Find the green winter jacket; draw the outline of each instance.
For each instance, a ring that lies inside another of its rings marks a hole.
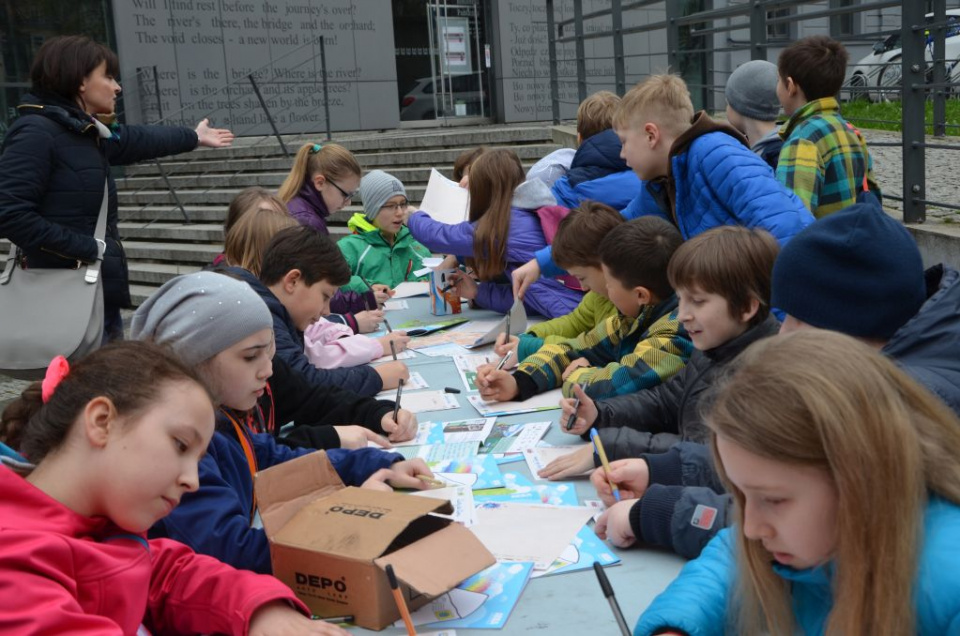
[[[432,255],[428,249],[413,238],[406,226],[402,227],[392,247],[385,239],[378,229],[367,221],[362,213],[357,213],[349,220],[349,225],[356,233],[338,240],[338,246],[350,266],[353,275],[349,283],[342,288],[349,291],[366,292],[367,288],[364,279],[371,284],[383,284],[393,288],[402,282],[427,280],[427,276],[417,277],[412,273],[422,268],[422,259]]]
[[[517,354],[519,362],[535,353],[545,344],[554,344],[575,338],[591,330],[608,318],[617,314],[616,306],[607,298],[591,291],[586,294],[578,305],[571,313],[533,326],[525,333],[520,335]]]

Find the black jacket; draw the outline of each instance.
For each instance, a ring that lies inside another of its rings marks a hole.
[[[102,138],[91,118],[76,106],[57,97],[26,95],[18,108],[20,116],[10,127],[4,139],[0,161],[0,237],[7,238],[24,250],[28,267],[55,268],[74,266],[78,260],[88,262],[97,258],[98,250],[93,237],[103,195],[104,178],[108,180],[109,195],[106,248],[103,263],[105,305],[124,307],[130,304],[125,261],[118,231],[116,186],[109,172],[110,165],[125,165],[161,156],[194,150],[198,143],[196,132],[184,127],[140,126],[115,126],[112,138]]]

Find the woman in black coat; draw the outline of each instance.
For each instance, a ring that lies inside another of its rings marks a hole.
[[[201,145],[212,147],[229,146],[234,136],[229,131],[210,128],[204,119],[194,131],[184,127],[105,125],[100,119],[111,119],[120,87],[116,80],[119,69],[117,57],[110,49],[84,36],[62,36],[45,41],[31,67],[32,90],[18,106],[19,118],[11,125],[4,139],[0,159],[0,235],[22,248],[26,268],[69,268],[101,258],[104,289],[104,340],[122,337],[121,308],[131,306],[125,257],[119,240],[116,187],[109,170],[111,165],[125,165],[162,156],[190,151]],[[93,237],[107,179],[109,192],[106,242],[98,243]]]

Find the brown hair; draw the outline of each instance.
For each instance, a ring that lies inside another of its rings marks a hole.
[[[731,317],[738,318],[749,311],[752,299],[759,301],[759,309],[749,322],[750,327],[761,323],[769,316],[770,305],[772,269],[779,250],[778,242],[765,230],[748,228],[740,226],[720,226],[693,237],[679,247],[669,262],[667,273],[671,286],[675,289],[697,289],[705,293],[716,294],[726,299]]]
[[[258,276],[267,244],[280,230],[298,226],[297,221],[290,216],[285,208],[279,210],[272,208],[256,208],[243,215],[226,235],[224,249],[225,258],[228,265],[240,267]]]
[[[606,266],[610,274],[625,288],[645,287],[661,302],[674,294],[667,275],[668,263],[683,240],[677,228],[662,218],[653,216],[643,216],[620,225],[609,231],[600,244],[599,249],[602,264]]]
[[[849,56],[843,44],[827,36],[817,35],[800,39],[783,50],[779,55],[777,64],[780,77],[784,83],[789,77],[796,83],[808,101],[838,95],[843,84]]]
[[[298,150],[289,174],[281,185],[278,191],[279,198],[286,204],[296,196],[306,181],[318,174],[322,174],[329,180],[337,181],[351,175],[360,177],[362,173],[361,167],[352,153],[344,147],[334,143],[320,144],[306,143]]]
[[[56,388],[49,401],[43,405],[41,398],[40,382],[34,382],[3,410],[0,438],[13,448],[18,448],[32,463],[37,464],[46,456],[63,444],[71,428],[87,404],[96,397],[106,397],[112,402],[120,416],[128,416],[150,405],[157,397],[164,385],[170,382],[192,382],[209,391],[196,372],[185,365],[170,349],[152,343],[134,340],[111,343],[85,357],[72,365],[69,372]]]
[[[119,62],[116,54],[106,46],[97,42],[86,36],[71,35],[54,37],[45,41],[34,58],[30,72],[32,91],[40,95],[51,94],[72,102],[78,97],[80,87],[86,77],[102,63],[106,62],[106,73],[115,78],[119,76]]]
[[[688,88],[683,79],[678,76],[669,74],[651,76],[628,91],[621,101],[613,116],[613,127],[618,130],[641,129],[646,122],[653,122],[666,131],[677,136],[690,127],[694,114],[694,109]]]
[[[704,419],[713,430],[712,443],[716,468],[736,503],[735,524],[743,528],[745,496],[728,478],[716,446],[717,435],[758,456],[789,464],[823,469],[834,483],[838,506],[833,608],[827,620],[825,634],[897,635],[915,632],[913,588],[928,492],[960,504],[960,420],[947,408],[880,353],[844,334],[811,329],[756,342],[731,364],[724,380],[716,385]],[[772,557],[758,540],[748,539],[738,530],[739,594],[735,595],[740,620],[735,633],[752,635],[762,633],[788,634],[794,632],[789,586],[771,569]]]
[[[462,152],[455,161],[453,169],[453,180],[459,182],[463,177],[469,173],[469,169],[479,156],[486,152],[488,148],[480,146],[476,148]]]
[[[279,282],[286,274],[295,269],[300,271],[305,285],[310,286],[321,281],[327,281],[330,285],[341,286],[349,282],[352,274],[350,267],[337,245],[327,236],[312,228],[305,226],[295,226],[281,230],[274,235],[265,248],[259,276],[262,283],[269,286]]]
[[[228,234],[236,223],[246,212],[257,209],[263,209],[267,206],[273,209],[287,213],[286,204],[274,194],[265,188],[254,186],[242,190],[234,197],[229,205],[224,225],[224,235]]]
[[[585,98],[580,104],[577,111],[577,131],[580,135],[581,143],[594,135],[612,128],[613,115],[622,99],[614,93],[609,91],[599,91]]]
[[[609,206],[602,203],[591,201],[584,201],[578,208],[571,211],[559,224],[552,245],[552,255],[555,263],[565,269],[572,267],[600,267],[600,257],[598,247],[604,238],[611,230],[625,222],[621,214]]]
[[[475,223],[472,258],[467,259],[467,263],[475,269],[480,280],[487,281],[502,273],[506,267],[505,252],[511,218],[511,203],[514,191],[524,180],[524,172],[520,160],[513,151],[505,149],[493,149],[481,154],[471,166],[468,190],[470,195],[469,220]]]

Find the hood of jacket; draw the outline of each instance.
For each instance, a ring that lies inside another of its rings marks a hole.
[[[619,138],[611,128],[590,137],[579,146],[567,174],[570,185],[574,187],[585,181],[591,181],[611,174],[631,170],[620,156],[622,145]]]
[[[80,134],[98,134],[95,120],[90,116],[82,111],[77,105],[56,96],[47,94],[38,95],[27,94],[22,97],[20,104],[16,107],[20,116],[42,116],[56,122],[68,130]]]
[[[556,205],[557,202],[549,187],[542,181],[538,179],[522,182],[515,190],[511,203],[511,207],[523,210],[535,210],[543,206]]]
[[[280,319],[286,324],[292,333],[300,333],[294,324],[290,315],[286,308],[267,286],[266,286],[255,276],[247,270],[237,267],[227,267],[222,269],[249,284],[252,289],[262,298],[275,320]]]
[[[354,231],[354,235],[359,237],[367,244],[380,246],[390,246],[380,232],[379,228],[372,224],[363,213],[358,212],[351,217],[348,223],[348,227]],[[403,246],[414,240],[407,226],[402,225],[395,238],[393,247],[398,247]]]
[[[288,207],[291,211],[298,212],[304,212],[308,211],[314,213],[322,219],[326,219],[330,214],[321,194],[313,185],[309,180],[306,180],[294,198],[288,203]]]
[[[932,391],[957,413],[960,413],[960,358],[955,354],[960,346],[960,320],[956,320],[960,312],[960,272],[950,267],[941,264],[928,269],[925,274],[927,281],[928,297],[916,315],[900,328],[881,351],[892,358],[914,377]]]

